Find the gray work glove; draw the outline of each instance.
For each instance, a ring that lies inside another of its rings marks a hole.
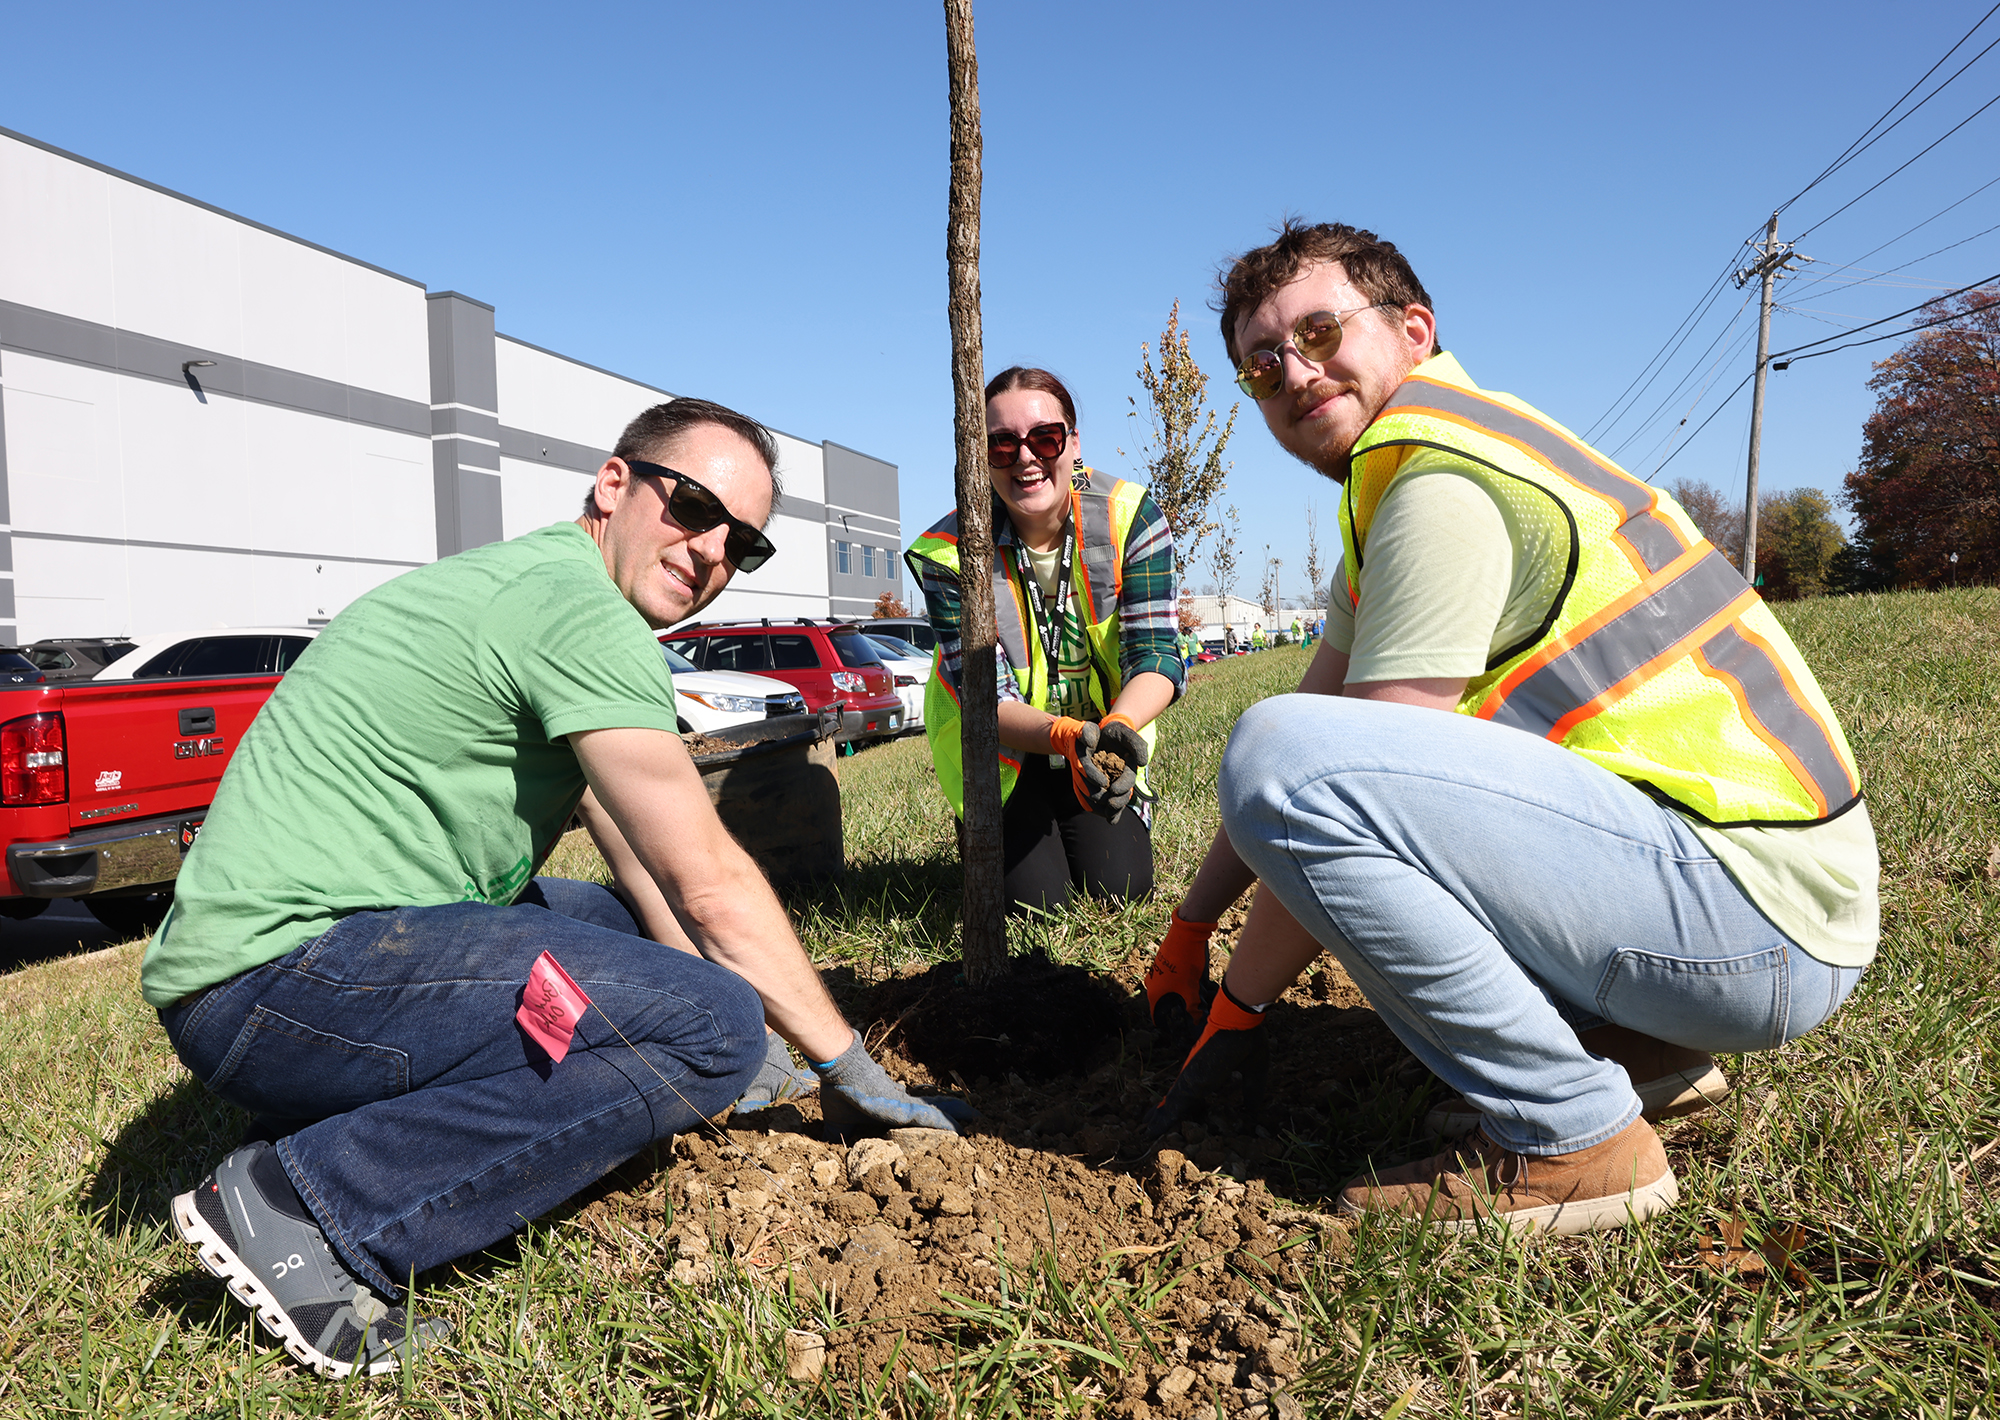
[[[1126,762],[1127,769],[1111,781],[1091,807],[1115,824],[1137,792],[1136,778],[1138,769],[1146,765],[1148,758],[1147,745],[1138,730],[1121,715],[1115,712],[1097,724],[1096,751],[1115,753]]]
[[[893,1128],[910,1127],[957,1131],[957,1125],[978,1117],[966,1102],[943,1096],[914,1097],[890,1077],[868,1053],[858,1031],[846,1052],[830,1062],[811,1062],[821,1084],[821,1107],[827,1138],[848,1139]]]
[[[795,1065],[787,1043],[774,1032],[767,1031],[767,1051],[765,1061],[743,1095],[734,1106],[734,1112],[740,1114],[753,1112],[801,1097],[818,1089],[819,1081],[813,1073]]]

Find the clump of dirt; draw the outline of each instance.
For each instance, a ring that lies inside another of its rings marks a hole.
[[[944,963],[911,977],[893,979],[871,988],[851,1014],[877,1026],[865,1033],[878,1054],[884,1047],[923,1067],[941,1085],[995,1082],[1014,1076],[1038,1083],[1081,1073],[1116,1051],[1128,1001],[1120,987],[1076,965],[1057,965],[1039,953],[1017,959],[1003,980],[985,987],[968,986],[957,963]]]
[[[1129,767],[1127,762],[1122,756],[1110,751],[1098,751],[1093,754],[1094,763],[1114,783]]]
[[[1408,1075],[1413,1063],[1330,957],[1271,1008],[1271,1102],[1258,1122],[1215,1111],[1148,1145],[1142,1122],[1180,1068],[1177,1055],[1155,1048],[1140,988],[1152,951],[1145,947],[1092,986],[1109,991],[1113,1035],[1093,1051],[1068,1050],[1069,1071],[1040,1081],[1019,1070],[941,1073],[910,1036],[926,1002],[964,988],[938,970],[875,989],[865,1003],[895,1006],[894,1014],[849,1008],[886,1070],[914,1091],[961,1090],[982,1114],[963,1134],[907,1129],[843,1146],[821,1140],[818,1106],[811,1097],[677,1138],[668,1172],[600,1197],[579,1214],[611,1261],[663,1269],[684,1285],[704,1285],[725,1265],[746,1269],[804,1299],[817,1294],[828,1326],[823,1357],[836,1385],[885,1368],[927,1371],[1003,1335],[980,1309],[1023,1305],[1050,1267],[1066,1287],[1087,1288],[1118,1277],[1164,1297],[1151,1312],[1107,1308],[1106,1316],[1132,1366],[1103,1397],[1103,1413],[1125,1420],[1171,1420],[1223,1413],[1275,1417],[1304,1413],[1285,1388],[1303,1365],[1298,1290],[1307,1268],[1345,1257],[1350,1237],[1325,1192],[1301,1196],[1291,1140],[1326,1138],[1353,1102],[1347,1081]],[[1024,995],[1086,997],[1059,968],[1028,961]],[[1242,917],[1227,917],[1212,942],[1211,975],[1218,976]]]
[[[973,1310],[1034,1286],[1033,1269],[1052,1266],[1067,1288],[1115,1277],[1162,1279],[1193,1271],[1146,1328],[1160,1358],[1133,1367],[1110,1413],[1130,1417],[1194,1415],[1226,1397],[1232,1410],[1269,1399],[1301,1366],[1296,1288],[1310,1259],[1344,1256],[1350,1244],[1343,1221],[1278,1203],[1264,1184],[1200,1168],[1175,1149],[1163,1149],[1125,1171],[1105,1172],[1049,1149],[926,1130],[900,1130],[844,1148],[818,1139],[805,1109],[777,1128],[740,1128],[678,1137],[664,1195],[605,1197],[581,1215],[605,1245],[628,1251],[633,1235],[658,1240],[675,1281],[700,1286],[725,1259],[801,1296],[818,1293],[837,1324],[825,1338],[826,1360],[838,1380],[878,1374],[888,1365],[926,1372],[999,1334],[941,1309]],[[1128,1355],[1145,1356],[1150,1349],[1126,1317],[1112,1322]]]

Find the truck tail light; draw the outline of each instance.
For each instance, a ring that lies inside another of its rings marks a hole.
[[[59,712],[46,712],[15,719],[0,725],[0,803],[10,806],[59,804],[67,801],[66,739],[63,718]]]

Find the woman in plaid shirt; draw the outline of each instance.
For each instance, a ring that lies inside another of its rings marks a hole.
[[[1145,489],[1088,468],[1081,458],[1074,403],[1060,380],[1045,370],[1016,367],[995,376],[986,389],[989,456],[994,493],[995,589],[1001,636],[997,655],[1006,884],[1015,911],[1060,906],[1076,890],[1115,900],[1143,896],[1152,890],[1151,808],[1140,769],[1150,756],[1154,721],[1184,690],[1185,672],[1178,650],[1177,596],[1170,527]],[[954,514],[921,537],[908,553],[938,639],[938,666],[925,719],[941,783],[955,810],[962,811],[956,707],[960,680],[960,594]],[[1091,750],[1116,752],[1133,770],[1111,781],[1092,764]]]

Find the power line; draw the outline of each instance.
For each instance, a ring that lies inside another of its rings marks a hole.
[[[1647,478],[1648,483],[1654,480],[1663,469],[1699,435],[1716,416],[1720,414],[1751,381],[1754,376],[1754,372],[1747,374],[1716,409],[1671,453],[1659,464]]]
[[[1787,357],[1783,361],[1783,365],[1788,366],[1796,360],[1810,359],[1844,350],[1902,337],[1993,309],[2000,301],[1994,301],[1970,310],[1955,312],[1914,325],[1904,330],[1894,331],[1863,340],[1855,341],[1791,357],[1789,352],[1779,352]],[[1976,286],[1983,286],[1995,280],[2000,280],[2000,272],[1985,282],[1975,283]],[[1778,357],[1774,356],[1771,363],[1773,368],[1781,368]],[[1841,337],[1837,335],[1824,338],[1826,340],[1835,340]],[[1856,327],[1857,332],[1870,326]],[[1809,347],[1797,347],[1806,351]],[[1851,331],[1842,334],[1855,333]],[[1970,287],[1963,290],[1974,289]],[[1870,325],[1882,323],[1875,322]]]
[[[1701,364],[1732,331],[1751,298],[1748,293],[1718,334],[1697,358],[1695,366],[1676,383],[1653,409],[1619,445],[1611,451],[1611,456],[1616,460],[1623,451],[1644,436],[1645,432],[1675,400],[1691,381],[1699,379],[1705,372]],[[1739,338],[1722,357],[1718,357],[1718,364],[1741,343]]]
[[[2000,178],[1990,178],[1981,184],[1948,206],[1943,206],[1910,228],[1906,228],[1879,246],[1873,246],[1843,266],[1830,266],[1822,276],[1816,276],[1792,292],[1796,296],[1800,296],[1809,290],[1832,279],[1837,274],[1851,270],[1855,270],[1860,262],[1865,262],[1877,252],[1883,252],[1907,236],[1920,232],[1946,213],[1959,208],[1998,182]],[[1926,256],[1919,256],[1914,260],[1909,260],[1900,266],[1890,266],[1887,272],[1877,272],[1883,276],[1887,276],[1892,272],[1900,272],[1906,266],[1916,266],[1916,262],[1925,262],[1940,252],[1946,252],[1953,249],[1948,246],[1940,246],[1937,252],[1931,252]],[[1973,236],[1985,236],[1987,232],[1992,232],[1993,228],[1987,228],[1985,232],[1976,232],[1967,238],[1965,242],[1970,242]],[[1964,246],[1964,242],[1952,242],[1952,246]]]
[[[1914,93],[1996,13],[2000,11],[2000,2],[1987,12],[1928,70],[1886,110],[1824,170],[1797,193],[1774,210],[1780,215],[1800,198],[1809,192],[1861,151],[1865,145],[1872,145],[1871,134]],[[1944,85],[1940,85],[1938,90],[1932,93],[1941,91]],[[1877,138],[1887,133],[1886,129]]]
[[[1659,375],[1647,376],[1657,363],[1664,371],[1664,363],[1669,361],[1704,317],[1733,271],[1736,256],[1733,252],[1729,261],[1688,315],[1683,317],[1661,347],[1606,410],[1585,431],[1585,442],[1595,441],[1601,426],[1606,437],[1622,416],[1621,409],[1629,398],[1635,402]],[[1633,392],[1643,378],[1645,387]]]
[[[1812,348],[1886,323],[1917,312],[1944,300],[1987,286],[2000,279],[2000,271],[1992,275],[1925,301],[1906,309],[1828,337],[1775,353],[1769,357],[1772,362],[1782,359],[1788,359]],[[1912,327],[1912,331],[1926,328],[1930,325],[1944,323],[1940,320]],[[1881,338],[1889,338],[1905,332],[1895,332]],[[1854,344],[1874,343],[1871,340]],[[1954,319],[1960,317],[1952,316],[1943,319]],[[1801,354],[1799,358],[1811,358]],[[1818,353],[1831,353],[1829,350]]]
[[[1858,195],[1799,234],[1793,241],[1803,240],[1812,231],[1841,214],[1901,173],[1994,105],[2000,102],[2000,93],[1994,96],[1944,134]]]

